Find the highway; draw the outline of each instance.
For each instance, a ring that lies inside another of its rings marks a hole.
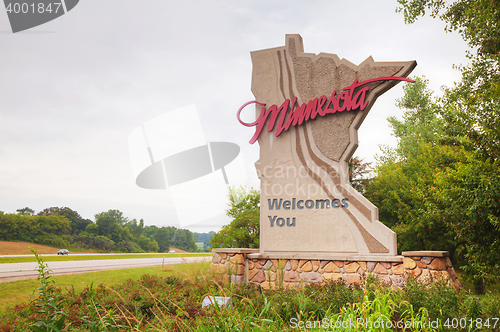
[[[212,257],[208,256],[190,257],[174,257],[164,256],[166,257],[123,259],[85,260],[75,261],[54,261],[46,263],[51,271],[50,275],[70,274],[120,269],[134,268],[156,266],[180,264],[186,263],[210,261]],[[39,273],[35,270],[39,264],[36,262],[28,262],[26,263],[8,263],[0,264],[0,282],[5,282],[24,279],[35,278]],[[18,256],[9,256],[12,257],[20,257]]]

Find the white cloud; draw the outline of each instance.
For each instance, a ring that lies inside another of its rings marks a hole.
[[[442,22],[426,19],[405,26],[402,15],[394,13],[397,4],[393,1],[209,1],[121,0],[86,0],[62,17],[24,33],[10,34],[6,13],[0,9],[0,92],[0,210],[11,212],[26,205],[38,210],[51,206],[69,206],[88,218],[105,210],[118,208],[131,218],[144,218],[146,224],[179,226],[170,195],[164,192],[142,189],[136,186],[128,155],[128,137],[132,130],[149,119],[186,105],[196,104],[207,141],[231,141],[241,146],[243,159],[252,184],[257,183],[253,164],[258,157],[258,147],[247,144],[253,131],[237,123],[235,113],[240,105],[253,98],[250,90],[251,72],[250,51],[284,45],[286,33],[301,33],[306,51],[335,53],[357,64],[372,54],[376,61],[393,61],[416,60],[419,64],[413,74],[428,76],[434,90],[459,79],[458,73],[452,69],[452,63],[465,63],[465,44],[457,34],[445,34]],[[386,116],[401,114],[394,104],[394,99],[403,96],[399,85],[379,99],[359,131],[360,147],[356,154],[371,161],[379,144],[394,143],[385,121]],[[221,217],[212,221],[214,229],[228,218]]]

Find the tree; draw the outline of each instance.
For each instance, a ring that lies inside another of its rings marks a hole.
[[[51,215],[41,215],[37,216],[38,227],[37,231],[41,234],[47,234],[60,235],[69,233],[70,229],[70,220],[63,216],[56,214]]]
[[[159,252],[168,252],[171,245],[170,241],[171,235],[168,228],[164,227],[157,229],[153,236],[156,242],[158,243],[159,247]]]
[[[85,232],[89,234],[89,235],[93,235],[95,236],[99,235],[99,228],[97,224],[93,223],[90,224],[86,226],[88,227],[85,228]]]
[[[99,216],[99,218],[96,214],[96,224],[98,228],[99,235],[109,237],[112,232],[116,231],[119,226],[114,218],[107,216]]]
[[[204,247],[205,249],[210,248],[212,247],[211,243],[210,243],[212,239],[216,233],[217,232],[211,231],[207,234],[207,235],[205,239],[203,241]]]
[[[133,237],[128,227],[123,227],[124,224],[128,222],[128,218],[124,217],[122,212],[117,210],[108,210],[107,212],[103,212],[95,215],[96,223],[98,227],[99,235],[106,237],[114,242],[116,250],[126,252],[144,252],[137,243],[133,242]]]
[[[248,192],[243,186],[239,188],[231,188],[228,196],[229,200],[228,208],[225,213],[234,220],[231,223],[222,227],[221,231],[215,234],[211,242],[210,242],[214,248],[218,248],[222,247],[229,248],[258,248],[260,241],[260,192],[256,190],[252,189]]]
[[[32,209],[28,207],[24,207],[26,208],[18,209],[15,211],[19,213],[22,215],[34,215],[35,213],[36,212]]]
[[[110,210],[95,215],[95,219],[97,220],[103,218],[108,217],[115,221],[115,222],[121,226],[124,226],[128,221],[129,223],[129,219],[122,214],[124,213],[118,210],[114,210],[110,209]]]
[[[500,275],[500,230],[499,226],[500,208],[500,161],[489,153],[485,153],[486,144],[478,144],[481,128],[476,121],[457,121],[457,105],[449,103],[446,95],[442,100],[434,99],[427,89],[427,80],[416,78],[416,83],[404,86],[405,96],[397,104],[404,109],[403,122],[393,118],[388,119],[398,140],[398,146],[394,149],[386,149],[376,170],[377,178],[367,189],[367,197],[379,207],[380,219],[398,234],[399,250],[449,250],[461,264],[467,275],[474,283],[479,294],[484,290],[484,283],[494,280]]]
[[[490,57],[498,59],[500,55],[500,2],[489,0],[460,0],[452,2],[447,2],[440,0],[397,0],[402,7],[397,8],[397,12],[403,12],[406,23],[414,23],[419,17],[423,16],[430,11],[430,15],[434,18],[438,17],[447,23],[446,31],[458,31],[462,37],[472,48],[476,48],[476,53],[477,57]]]
[[[47,215],[40,215],[36,216],[38,225],[36,232],[32,232],[32,242],[36,243],[52,245],[57,246],[66,246],[69,242],[68,235],[71,229],[70,226],[71,222],[65,217],[58,214]]]
[[[171,247],[175,247],[179,249],[193,252],[197,251],[197,247],[195,243],[195,239],[194,234],[190,231],[186,229],[178,229],[175,227],[170,226],[166,227],[148,226],[144,228],[144,235],[148,237],[153,240],[155,240],[159,247],[159,252],[167,252]]]
[[[43,210],[38,213],[38,215],[44,215],[49,216],[47,215],[57,214],[66,217],[71,222],[70,227],[71,225],[71,233],[76,235],[82,232],[86,229],[87,225],[91,224],[92,222],[91,220],[82,218],[78,212],[73,210],[68,207],[51,207]]]
[[[18,241],[31,242],[34,235],[38,228],[37,218],[36,216],[15,214],[4,214],[2,211],[0,214],[0,240],[7,241]]]
[[[125,226],[129,228],[130,232],[134,237],[135,238],[137,238],[144,233],[144,220],[142,219],[140,219],[139,225],[135,219],[134,219],[125,224]]]
[[[386,147],[382,156],[378,158],[379,164],[376,170],[377,177],[368,185],[366,197],[379,208],[379,219],[398,234],[398,250],[402,251],[421,250],[448,250],[453,255],[456,248],[454,233],[449,225],[443,221],[439,200],[431,194],[436,185],[435,180],[436,174],[444,168],[448,167],[457,157],[450,148],[437,144],[437,140],[442,134],[442,122],[438,114],[440,108],[433,97],[432,92],[427,89],[427,79],[415,77],[415,84],[404,85],[405,96],[397,102],[397,106],[404,110],[401,122],[393,117],[388,119],[394,135],[398,138],[398,145],[393,149]]]
[[[444,134],[441,143],[449,147],[454,147],[456,152],[461,154],[461,161],[445,169],[436,176],[437,191],[435,195],[441,202],[442,208],[446,207],[444,220],[452,225],[456,233],[456,242],[463,245],[464,269],[467,274],[474,282],[478,293],[482,292],[484,283],[500,276],[500,245],[498,239],[500,235],[500,208],[498,176],[500,149],[500,64],[500,2],[488,0],[460,0],[452,2],[446,2],[439,0],[398,0],[401,6],[397,11],[403,12],[407,23],[411,23],[428,12],[435,18],[438,17],[447,23],[446,31],[458,31],[464,40],[475,50],[467,53],[472,64],[457,67],[462,71],[462,80],[446,90],[441,103]]]
[[[175,229],[172,233],[171,241],[171,245],[179,249],[180,249],[192,252],[196,252],[197,250],[197,245],[196,247],[194,236],[192,232],[188,230],[184,229]]]
[[[462,80],[458,82],[451,88],[446,89],[443,101],[452,112],[447,112],[449,128],[457,135],[471,139],[469,143],[493,158],[498,159],[500,148],[500,133],[498,129],[500,125],[500,2],[491,0],[461,0],[450,2],[439,0],[398,0],[401,6],[397,11],[404,13],[406,23],[412,23],[428,12],[435,18],[439,18],[447,23],[445,31],[458,31],[473,50],[466,53],[472,64],[456,67],[462,71]]]
[[[355,156],[349,160],[349,177],[351,186],[363,195],[366,191],[366,186],[374,179],[371,177],[367,177],[367,175],[371,175],[371,163],[364,163],[363,160]]]
[[[129,231],[124,229],[122,226],[128,222],[128,218],[124,217],[122,212],[118,210],[108,210],[107,212],[103,212],[95,215],[96,224],[98,225],[100,235],[108,237],[116,243],[125,240],[130,240],[132,236]]]
[[[146,252],[157,252],[159,251],[159,247],[158,243],[154,240],[152,240],[144,235],[141,234],[136,240],[136,242],[140,247],[140,248]]]
[[[19,241],[36,243],[40,244],[57,245],[67,245],[68,241],[67,237],[70,230],[70,221],[65,217],[57,214],[46,216],[47,215],[14,214],[5,214],[0,211],[0,240],[9,241]]]
[[[500,275],[500,163],[479,157],[476,151],[466,153],[466,160],[459,163],[439,174],[436,183],[439,189],[437,195],[446,206],[446,213],[443,218],[456,232],[456,239],[463,247],[464,270],[469,278],[473,281],[477,293],[484,293],[484,285],[497,279]]]

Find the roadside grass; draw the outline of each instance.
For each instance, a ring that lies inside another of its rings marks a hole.
[[[86,288],[93,283],[95,285],[104,284],[108,286],[112,286],[124,283],[130,279],[135,281],[140,279],[144,274],[153,275],[157,275],[163,277],[172,276],[177,278],[195,280],[197,275],[201,275],[207,270],[211,262],[204,262],[200,263],[194,263],[174,265],[167,265],[163,267],[151,267],[102,271],[78,274],[67,275],[51,276],[57,286],[64,290],[80,293]],[[28,279],[9,282],[0,283],[0,313],[10,310],[16,306],[29,301],[34,291],[38,286],[40,282],[35,279]],[[45,260],[49,257],[44,257]]]
[[[195,253],[179,254],[157,253],[148,253],[146,254],[112,254],[90,255],[85,255],[79,256],[74,255],[62,256],[46,256],[42,255],[44,262],[55,261],[69,261],[92,260],[117,259],[147,258],[180,257],[212,256],[212,253]],[[5,263],[12,263],[33,262],[37,262],[34,256],[30,257],[0,257],[0,264]]]
[[[443,280],[427,286],[409,279],[403,289],[383,287],[376,277],[368,276],[362,285],[353,286],[332,282],[305,285],[295,288],[265,289],[251,285],[229,283],[209,272],[208,263],[200,265],[186,264],[184,272],[171,265],[164,273],[142,275],[139,279],[132,279],[112,285],[100,284],[90,284],[81,291],[70,287],[70,291],[52,289],[53,298],[49,304],[45,304],[46,295],[38,292],[36,302],[15,307],[10,311],[0,314],[0,331],[23,332],[47,322],[63,322],[63,329],[47,329],[42,331],[187,331],[213,332],[228,331],[248,332],[263,331],[408,331],[499,331],[499,321],[491,318],[497,317],[500,307],[499,296],[487,296],[480,299],[465,291],[456,291]],[[201,304],[206,295],[231,297],[231,307],[213,305],[201,309]],[[49,284],[43,280],[38,282],[38,286]],[[46,314],[38,315],[43,309]]]

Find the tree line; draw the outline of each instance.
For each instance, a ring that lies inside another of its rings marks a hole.
[[[172,247],[191,252],[197,251],[195,235],[187,229],[180,229],[171,226],[167,227],[145,226],[144,220],[128,219],[120,210],[110,210],[96,214],[94,221],[82,218],[78,212],[66,207],[49,207],[36,214],[34,210],[28,208],[18,209],[16,213],[5,213],[0,211],[0,241],[21,241],[60,247],[77,248],[119,252],[167,252]]]
[[[471,48],[467,55],[472,63],[455,67],[462,72],[462,80],[449,87],[443,87],[443,96],[438,99],[428,87],[428,81],[422,77],[404,87],[405,95],[396,103],[403,111],[402,120],[389,117],[389,123],[398,141],[397,147],[384,149],[378,160],[375,179],[366,187],[366,196],[379,207],[380,219],[398,233],[398,249],[403,250],[448,250],[454,260],[474,284],[477,293],[483,293],[485,284],[499,279],[500,275],[500,51],[500,2],[486,0],[445,2],[438,0],[397,0],[401,6],[398,10],[404,14],[406,23],[411,23],[427,13],[446,22],[446,31],[458,31]]]

